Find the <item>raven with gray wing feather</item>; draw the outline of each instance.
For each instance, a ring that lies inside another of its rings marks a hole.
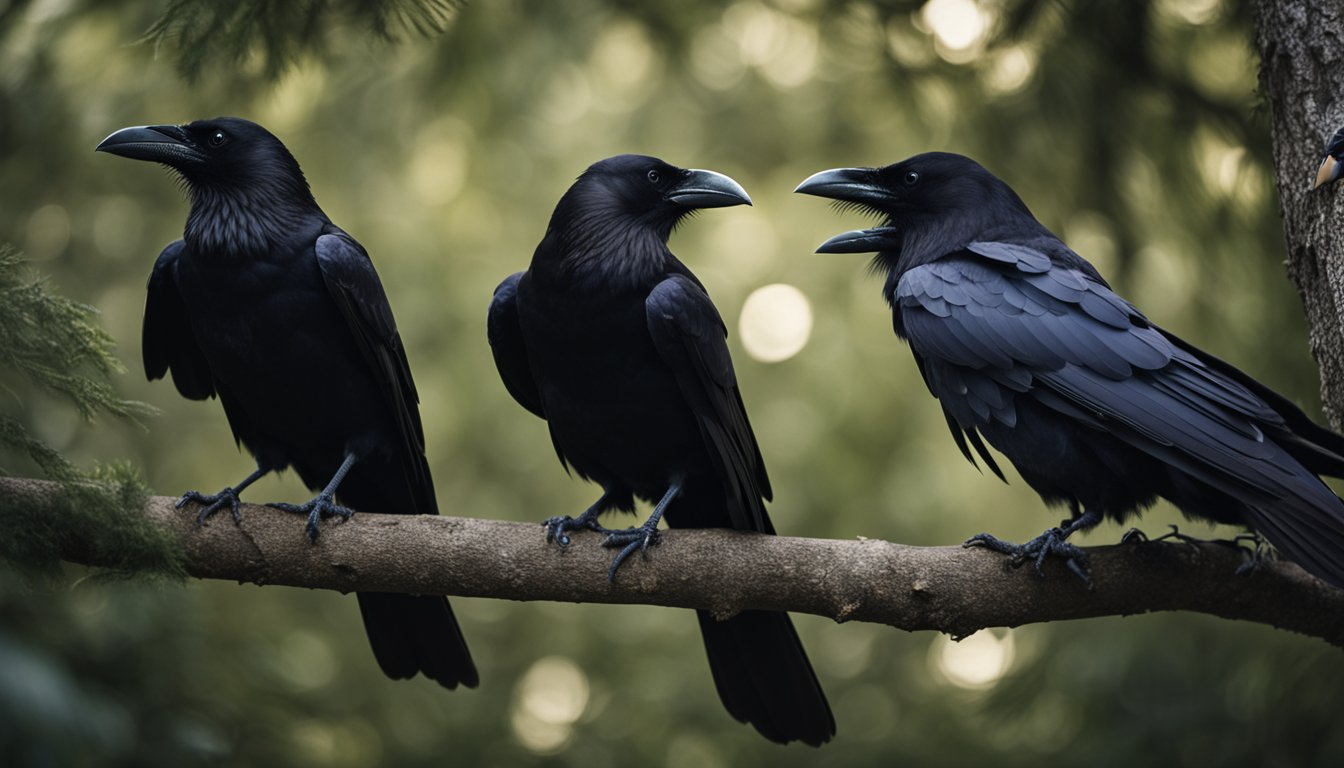
[[[1120,522],[1162,497],[1174,503],[1187,517],[1248,526],[1308,571],[1333,584],[1344,587],[1344,503],[1317,476],[1344,477],[1344,438],[1313,423],[1298,407],[1244,373],[1159,327],[1110,288],[1095,268],[1039,223],[1011,188],[968,157],[929,152],[886,167],[831,169],[811,176],[796,191],[856,205],[884,217],[882,226],[835,236],[817,250],[827,253],[876,252],[897,335],[908,342],[929,390],[939,400],[960,449],[974,464],[974,451],[998,474],[985,442],[1004,454],[1045,501],[1070,505],[1072,520],[1021,546],[982,533],[968,541],[1041,564],[1048,555],[1060,556],[1078,575],[1086,577],[1086,555],[1066,538],[1109,517]]]

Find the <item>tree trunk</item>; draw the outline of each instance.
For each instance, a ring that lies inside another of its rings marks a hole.
[[[1344,123],[1344,82],[1344,7],[1336,2],[1313,2],[1309,0],[1263,0],[1258,7],[1256,41],[1261,60],[1260,88],[1271,109],[1274,164],[1287,246],[1288,272],[1302,298],[1310,330],[1310,346],[1320,368],[1323,407],[1330,421],[1338,430],[1344,417],[1344,266],[1344,243],[1339,236],[1340,212],[1344,183],[1311,190],[1326,139]]]

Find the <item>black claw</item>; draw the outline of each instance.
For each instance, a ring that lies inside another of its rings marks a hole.
[[[644,526],[618,531],[610,531],[602,546],[608,548],[621,547],[621,551],[615,556],[608,570],[608,583],[614,583],[617,572],[624,561],[637,550],[643,553],[651,546],[655,546],[660,542],[661,536],[656,526]]]
[[[1120,540],[1119,544],[1138,544],[1149,543],[1151,540],[1145,532],[1136,527],[1130,529],[1123,534]]]
[[[1256,532],[1237,534],[1231,541],[1234,545],[1238,545],[1242,542],[1249,542],[1253,545],[1248,552],[1249,556],[1248,560],[1238,566],[1234,573],[1238,576],[1249,576],[1259,569],[1265,560],[1272,559],[1273,555],[1266,540]]]
[[[241,524],[240,499],[236,490],[231,487],[222,490],[217,494],[205,495],[193,490],[187,492],[180,497],[175,504],[176,509],[181,509],[190,503],[195,503],[204,506],[197,514],[196,522],[198,526],[225,505],[229,505],[235,523]]]
[[[551,517],[541,523],[546,532],[546,539],[548,543],[554,542],[563,548],[568,546],[571,542],[568,532],[572,530],[587,529],[602,533],[611,533],[610,529],[606,529],[597,522],[597,516],[585,513],[578,518],[574,518],[566,515]]]
[[[1089,557],[1081,548],[1065,542],[1066,533],[1061,528],[1052,528],[1030,541],[1020,545],[1003,541],[987,533],[977,534],[963,543],[963,547],[984,547],[1009,556],[1010,566],[1019,567],[1029,560],[1034,561],[1035,568],[1039,576],[1044,577],[1043,565],[1049,555],[1063,558],[1068,569],[1090,586],[1091,582],[1088,570]]]
[[[319,522],[323,519],[338,517],[344,521],[349,519],[354,514],[354,510],[336,504],[328,497],[320,495],[304,504],[299,505],[281,502],[270,503],[266,505],[289,513],[307,515],[308,519],[305,528],[306,536],[315,543],[319,535]]]

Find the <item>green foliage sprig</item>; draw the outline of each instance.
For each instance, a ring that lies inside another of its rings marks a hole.
[[[330,28],[345,25],[367,29],[380,40],[395,41],[408,32],[428,36],[444,32],[454,13],[465,0],[244,0],[222,3],[211,0],[173,0],[142,38],[158,48],[166,44],[176,49],[179,72],[189,80],[195,80],[209,63],[218,62],[234,67],[254,57],[265,79],[275,79],[304,55],[322,55]]]
[[[90,548],[118,565],[109,570],[110,575],[182,575],[180,543],[150,524],[141,512],[149,491],[131,465],[120,463],[96,467],[92,472],[82,472],[50,446],[31,434],[20,419],[0,412],[0,451],[26,455],[48,479],[62,483],[62,493],[46,497],[0,495],[0,560],[32,579],[51,578],[59,573],[61,544],[77,531],[81,538],[91,537]],[[148,405],[118,397],[109,377],[125,370],[113,353],[114,340],[91,319],[97,310],[56,294],[44,280],[27,272],[23,258],[8,245],[0,245],[0,390],[10,405],[21,404],[20,385],[52,394],[74,406],[86,421],[102,413],[132,420],[155,411]]]

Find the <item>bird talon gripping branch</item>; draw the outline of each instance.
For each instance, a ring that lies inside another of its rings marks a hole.
[[[345,521],[354,515],[354,510],[335,504],[330,497],[320,495],[303,504],[294,504],[282,502],[268,503],[266,506],[290,513],[307,516],[305,532],[310,541],[316,542],[319,535],[319,524],[321,520],[338,517]]]
[[[599,533],[611,533],[612,531],[598,524],[598,515],[602,511],[595,506],[576,518],[567,515],[551,517],[541,523],[545,529],[546,541],[550,543],[554,542],[562,548],[569,546],[572,538],[567,534],[571,531],[587,529]]]
[[[238,492],[230,486],[213,495],[206,495],[194,490],[188,491],[181,496],[174,505],[178,509],[182,509],[192,502],[201,506],[196,518],[197,525],[203,525],[206,520],[225,505],[229,505],[235,524],[241,524],[241,502]]]

